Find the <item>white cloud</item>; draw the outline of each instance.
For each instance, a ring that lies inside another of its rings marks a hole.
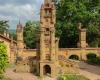
[[[43,2],[43,0],[30,0],[29,2],[30,2],[29,4],[28,2],[28,0],[25,0],[27,2],[25,4],[21,3],[21,2],[23,2],[23,0],[21,1],[22,0],[18,0],[18,2],[19,1],[18,3],[17,1],[17,0],[12,0],[8,0],[12,3],[8,3],[10,2],[3,4],[5,5],[1,5],[1,3],[0,4],[0,19],[9,20],[10,22],[10,24],[11,28],[15,28],[15,27],[19,20],[20,19],[22,23],[24,23],[28,20],[39,20],[39,15],[40,7]],[[31,3],[31,2],[31,1],[34,2],[34,3]],[[15,5],[16,1],[17,3],[17,5],[16,3]],[[20,5],[18,4],[19,3],[21,4]],[[5,0],[2,1],[3,2]],[[0,1],[1,2],[1,0]]]

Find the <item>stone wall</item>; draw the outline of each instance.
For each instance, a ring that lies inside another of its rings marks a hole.
[[[60,48],[59,51],[59,55],[62,55],[66,57],[66,59],[70,59],[68,58],[72,55],[77,55],[78,56],[80,60],[86,60],[87,59],[86,56],[88,53],[94,53],[98,56],[100,56],[100,48]]]
[[[35,57],[37,54],[37,50],[35,49],[24,49],[23,52],[23,56],[24,58],[31,57]]]

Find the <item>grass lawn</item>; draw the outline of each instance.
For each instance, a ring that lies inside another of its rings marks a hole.
[[[60,80],[90,80],[88,79],[83,76],[79,75],[63,75],[65,76],[61,76],[57,79]]]

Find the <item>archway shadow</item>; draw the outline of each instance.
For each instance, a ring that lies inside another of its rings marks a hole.
[[[45,76],[49,76],[50,78],[51,74],[51,67],[49,65],[45,65],[43,68],[44,74]]]

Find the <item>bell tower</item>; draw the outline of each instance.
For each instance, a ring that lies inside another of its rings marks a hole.
[[[55,3],[51,1],[53,0],[45,0],[43,5],[41,6],[40,19],[40,59],[39,66],[40,70],[39,68],[40,77],[42,77],[47,74],[50,74],[51,78],[52,77],[56,76],[57,72],[57,64],[58,66],[57,62],[58,60],[57,56],[58,56],[56,52],[56,45],[55,30],[56,14],[56,9],[54,4]]]
[[[23,34],[23,27],[21,23],[19,21],[19,25],[18,23],[16,32],[17,36],[17,46],[18,52],[18,56],[21,56],[22,54],[23,49],[24,47]]]

